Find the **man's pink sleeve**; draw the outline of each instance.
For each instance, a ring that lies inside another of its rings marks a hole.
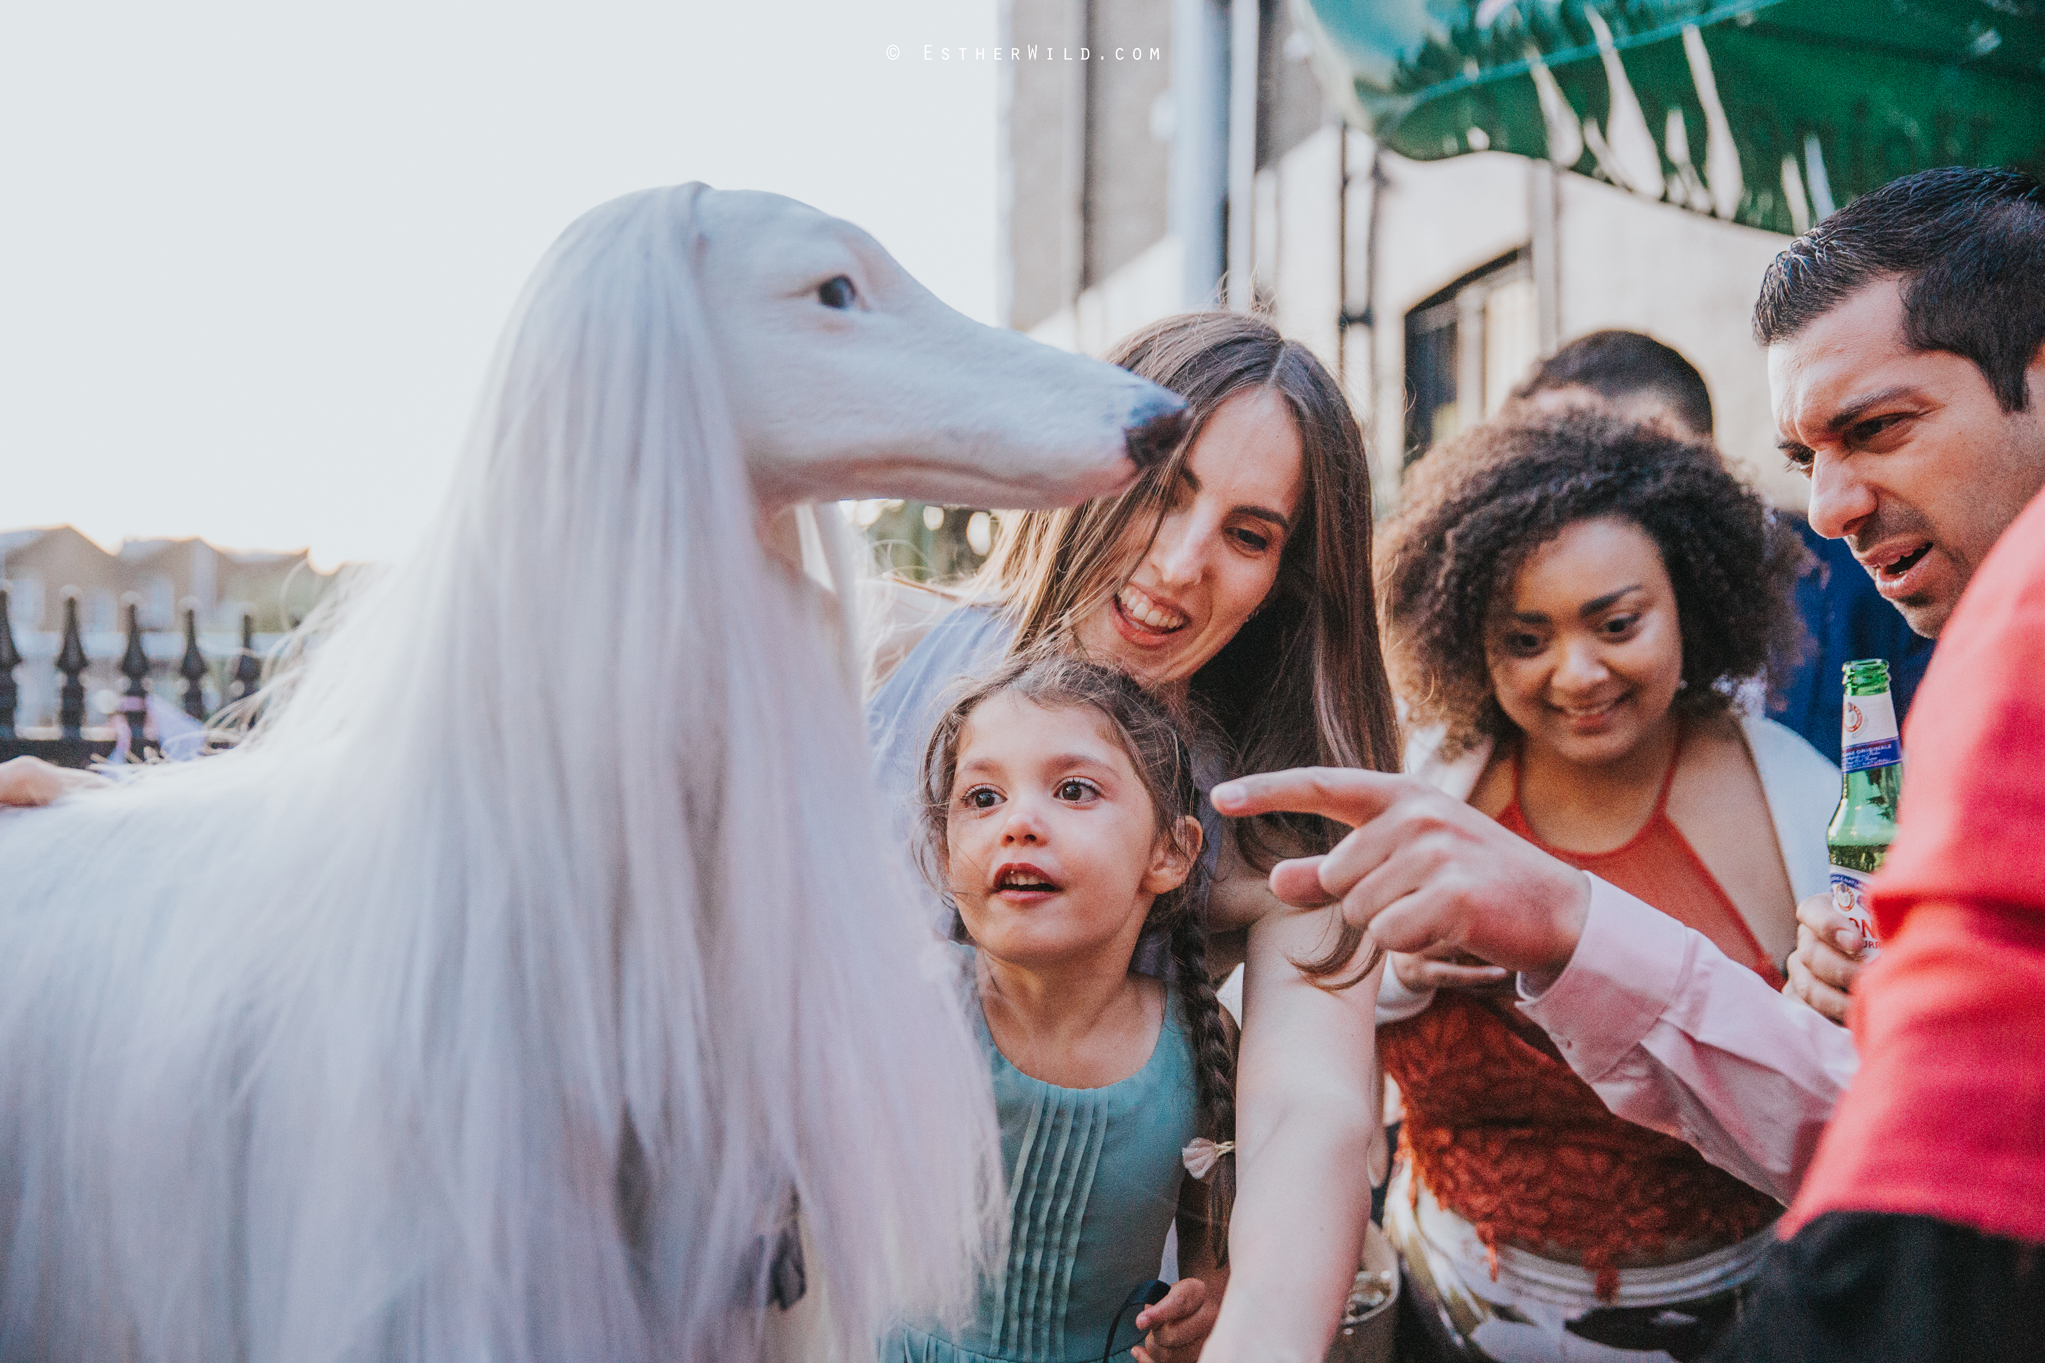
[[[1771,989],[1754,971],[1727,958],[1707,937],[1593,876],[1589,916],[1570,965],[1537,994],[1523,977],[1521,1009],[1553,1037],[1566,1060],[1617,1116],[1686,1141],[1714,1164],[1786,1203],[1793,1197],[1817,1148],[1818,1138],[1859,1066],[1851,1035],[1803,1004]]]

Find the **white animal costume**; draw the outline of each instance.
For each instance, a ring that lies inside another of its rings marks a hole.
[[[502,339],[455,485],[423,550],[325,621],[242,749],[0,821],[0,1360],[515,1361],[868,1357],[892,1315],[965,1304],[1001,1175],[984,1066],[946,989],[870,788],[844,620],[755,533],[777,505],[820,497],[895,496],[1015,507],[1112,491],[1176,432],[1177,399],[1124,372],[971,323],[939,305],[862,233],[785,200],[684,186],[620,198],[574,223],[539,266]],[[793,1311],[769,1303],[788,1290],[798,1224],[808,1289]]]

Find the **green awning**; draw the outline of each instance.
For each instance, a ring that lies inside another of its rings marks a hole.
[[[2018,166],[2045,177],[2045,0],[1294,0],[1351,122],[1403,156],[1429,160],[1487,148],[1544,158],[1644,194],[1774,231],[1797,231],[1867,190],[1919,169],[1952,164]]]

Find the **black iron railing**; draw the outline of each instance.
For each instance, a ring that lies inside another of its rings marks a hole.
[[[85,651],[75,594],[65,598],[63,639],[53,664],[62,681],[58,690],[57,725],[53,728],[16,727],[19,693],[15,670],[25,661],[13,637],[7,591],[0,588],[0,760],[29,754],[62,766],[84,768],[114,752],[125,732],[127,752],[134,758],[145,758],[157,749],[147,727],[148,680],[151,670],[134,600],[126,604],[126,648],[118,669],[126,681],[113,717],[121,728],[85,726],[86,694],[83,675],[92,662]],[[185,714],[202,723],[210,717],[203,689],[210,666],[199,644],[196,609],[184,610],[185,649],[174,670],[183,679],[181,707]],[[221,693],[222,708],[254,695],[262,680],[262,664],[255,648],[253,616],[242,615],[242,642]]]

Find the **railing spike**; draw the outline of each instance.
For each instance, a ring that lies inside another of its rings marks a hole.
[[[10,592],[5,588],[0,586],[0,739],[12,739],[16,737],[15,725],[18,700],[18,693],[14,670],[23,660],[17,649],[11,630],[11,611]]]
[[[231,690],[235,700],[246,699],[255,693],[261,682],[261,663],[255,651],[253,614],[244,613],[242,619],[242,647],[234,669]]]
[[[141,761],[146,748],[147,702],[148,691],[145,683],[151,666],[143,646],[139,621],[139,599],[131,594],[126,603],[127,629],[126,649],[118,669],[128,680],[121,702],[121,711],[129,732],[129,760]]]
[[[59,719],[62,738],[72,740],[82,740],[85,695],[81,675],[90,663],[83,647],[78,615],[78,595],[73,591],[66,594],[64,635],[55,666],[65,679],[60,689]]]
[[[203,687],[208,668],[198,643],[195,608],[187,607],[184,613],[185,635],[185,649],[177,670],[185,680],[182,702],[185,713],[195,719],[203,721],[206,717]]]

